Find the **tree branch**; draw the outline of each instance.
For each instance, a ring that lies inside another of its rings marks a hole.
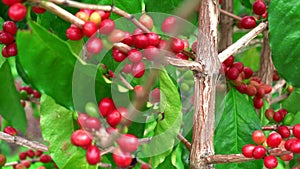
[[[238,16],[233,14],[233,13],[227,11],[220,8],[219,9],[220,13],[228,16],[239,21],[243,19],[242,18]]]
[[[258,35],[264,31],[267,27],[267,22],[262,22],[260,24],[245,35],[233,44],[219,54],[218,56],[221,62],[225,61],[228,57],[234,54],[240,49],[244,47],[253,39]]]
[[[283,87],[286,83],[287,82],[283,79],[280,79],[280,80],[276,82],[276,83],[273,87],[271,93],[271,94],[275,93],[275,92]]]
[[[287,97],[288,99],[289,94],[284,94],[282,95],[281,95],[271,100],[269,104],[272,105],[278,102],[280,102],[286,99]]]
[[[190,152],[191,150],[191,144],[185,137],[180,134],[178,134],[177,137],[185,146]]]
[[[40,143],[39,142],[31,141],[28,140],[18,136],[12,136],[3,132],[0,132],[0,140],[3,140],[9,143],[10,143],[26,147],[32,149],[39,150],[45,152],[49,151],[47,146]]]

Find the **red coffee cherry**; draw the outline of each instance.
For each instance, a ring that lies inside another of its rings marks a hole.
[[[127,63],[126,63],[123,68],[122,71],[127,74],[131,73],[132,65]]]
[[[96,33],[98,29],[97,25],[93,22],[89,21],[85,22],[85,23],[82,28],[83,33],[88,37],[90,37],[95,33]]]
[[[295,138],[291,138],[287,140],[286,141],[284,145],[285,149],[289,151],[291,150],[291,147],[292,143],[293,143],[298,140]]]
[[[223,62],[226,66],[227,67],[231,67],[234,62],[234,56],[232,55],[229,57]]]
[[[153,19],[151,18],[152,17],[146,14],[143,14],[139,19],[140,22],[146,27],[150,30],[152,29],[154,24],[153,23]]]
[[[46,12],[46,9],[41,7],[36,6],[32,6],[32,11],[37,14],[42,14]]]
[[[40,157],[40,162],[44,163],[48,163],[52,161],[52,160],[51,156],[44,154],[43,153]]]
[[[26,15],[27,11],[26,7],[22,4],[20,3],[17,3],[13,4],[13,5],[9,7],[8,14],[9,18],[14,21],[20,21],[24,19]]]
[[[4,166],[6,162],[6,156],[2,154],[0,154],[0,167]]]
[[[25,160],[27,157],[27,153],[25,152],[20,152],[19,155],[19,159],[21,160]],[[1,165],[0,164],[0,166],[1,166]]]
[[[300,140],[296,140],[292,142],[290,147],[290,151],[291,151],[295,154],[299,154],[300,152]]]
[[[110,16],[110,12],[107,11],[97,10],[95,12],[99,13],[101,17],[102,20],[105,20],[109,18]]]
[[[117,142],[122,150],[122,151],[126,152],[130,152],[131,153],[137,150],[139,144],[138,141],[137,137],[131,134],[125,134],[121,136],[117,141]]]
[[[8,134],[12,136],[16,136],[17,134],[17,130],[11,126],[8,126],[4,128],[4,133]]]
[[[89,116],[86,114],[82,113],[78,113],[78,116],[77,121],[78,125],[82,128],[84,128],[85,121]]]
[[[244,67],[243,71],[245,75],[245,79],[249,79],[253,74],[253,70],[252,69],[248,67]]]
[[[239,72],[237,68],[233,67],[231,68],[228,70],[227,70],[225,74],[228,79],[233,80],[237,79],[239,75]]]
[[[125,39],[125,32],[121,30],[117,29],[115,29],[107,36],[109,37],[107,37],[110,42],[115,43],[120,42]]]
[[[263,99],[259,97],[256,97],[256,95],[253,99],[253,103],[255,108],[258,109],[262,108],[263,104]]]
[[[174,52],[178,53],[184,49],[184,43],[181,39],[177,38],[173,38],[171,41],[171,47]]]
[[[146,34],[148,41],[148,45],[151,46],[157,46],[160,42],[159,36],[155,33],[151,32],[151,33]]]
[[[118,147],[116,148],[115,148],[112,155],[113,159],[117,166],[124,168],[129,166],[131,164],[132,160],[131,154],[128,152],[124,152]]]
[[[97,146],[89,146],[89,147],[86,152],[86,158],[87,162],[91,165],[96,165],[99,161],[100,163],[101,154],[100,156],[100,151]]]
[[[141,169],[150,169],[151,167],[147,164],[143,163],[141,166]]]
[[[100,126],[101,124],[98,118],[93,117],[89,117],[85,120],[84,127],[87,128],[87,129],[92,131],[95,130],[99,130],[101,126]]]
[[[154,88],[156,89],[152,90],[151,94],[150,92],[151,101],[155,102],[159,102],[160,100],[160,89],[158,88]]]
[[[21,0],[2,0],[3,4],[8,5],[6,6],[10,6],[17,3],[21,3],[23,1]]]
[[[197,51],[197,41],[194,41],[191,48],[194,53],[198,52]],[[226,60],[223,62],[224,63]]]
[[[135,78],[139,78],[143,76],[145,72],[145,64],[141,61],[142,62],[134,63],[132,66],[131,73]]]
[[[95,37],[90,39],[89,40],[87,43],[87,51],[92,54],[96,54],[100,53],[103,47],[102,42],[103,41],[99,38]]]
[[[113,110],[111,110],[106,117],[106,120],[108,124],[112,127],[116,127],[121,121],[122,117],[119,111],[115,109]]]
[[[244,68],[244,66],[242,62],[234,62],[232,65],[232,67],[234,67],[238,69],[239,73],[243,72]]]
[[[287,114],[289,112],[285,109],[283,108],[277,111],[282,115],[283,119]]]
[[[115,28],[115,24],[113,20],[109,19],[106,19],[101,22],[99,27],[101,28],[99,30],[101,34],[106,35],[110,34]]]
[[[290,137],[290,131],[288,127],[286,126],[279,126],[277,130],[278,132],[282,137],[282,138],[286,138]]]
[[[258,88],[257,90],[256,97],[261,98],[263,98],[265,95],[265,90],[262,88]]]
[[[252,158],[253,154],[252,156],[253,152],[253,151],[255,147],[255,146],[251,144],[247,144],[243,146],[242,151],[242,152],[245,157]]]
[[[140,35],[135,35],[134,42],[134,46],[137,48],[142,49],[146,48],[149,44],[147,36],[143,34],[138,34]]]
[[[176,25],[176,18],[172,16],[168,17],[163,21],[161,28],[164,33],[171,33],[174,29]]]
[[[66,37],[71,40],[75,40],[74,41],[82,39],[84,35],[81,29],[77,27],[74,26],[69,28],[66,30]]]
[[[127,58],[127,55],[126,54],[122,52],[117,49],[113,49],[112,53],[113,59],[117,62],[121,62]]]
[[[265,134],[264,135],[263,131],[259,130],[255,130],[252,134],[252,138],[255,143],[259,145],[263,143],[266,139]]]
[[[92,135],[88,132],[84,130],[80,129],[75,131],[74,131],[71,136],[71,140],[72,144],[76,146],[85,147],[91,145],[92,141]]]
[[[256,21],[254,17],[250,16],[246,16],[244,17],[243,17],[241,21],[239,22],[241,22],[241,26],[245,29],[251,29],[255,27],[256,25]]]
[[[275,132],[271,134],[270,134],[267,139],[267,141],[266,141],[268,146],[272,148],[278,147],[282,141],[282,139],[281,135]]]
[[[135,49],[131,49],[128,53],[128,59],[133,63],[137,63],[141,61],[143,56],[141,52],[140,51]]]
[[[283,117],[281,113],[279,112],[275,112],[273,117],[274,121],[278,123],[282,121],[283,119]]]
[[[300,124],[296,124],[293,128],[293,134],[296,138],[300,139]]]
[[[280,159],[284,161],[291,161],[292,160],[294,156],[293,153],[289,153],[291,154],[285,154],[280,156]]]
[[[235,86],[238,91],[243,94],[245,94],[247,91],[247,85],[244,83],[243,83],[239,86]]]
[[[7,54],[10,56],[15,56],[19,53],[18,52],[16,43],[11,43],[13,44],[10,44],[5,47],[6,49]]]
[[[123,41],[122,40],[123,43],[129,45],[127,46],[132,46],[134,41],[134,39],[132,35],[128,32],[125,32],[125,37]]]
[[[43,153],[42,151],[38,150],[36,150],[35,155],[36,157],[40,157]]]
[[[273,118],[275,112],[274,111],[272,108],[270,108],[266,110],[265,113],[266,118],[270,121],[271,121],[275,120]]]
[[[190,58],[188,56],[182,53],[177,53],[176,56],[176,58],[184,60],[188,60]]]
[[[155,60],[155,59],[159,54],[159,49],[153,46],[149,46],[143,51],[144,53],[144,55],[147,60]]]
[[[275,156],[269,155],[271,156],[266,156],[264,159],[264,164],[266,168],[271,169],[276,168],[278,164],[278,161]]]
[[[104,98],[98,103],[98,107],[100,112],[102,116],[106,117],[111,110],[116,109],[113,101],[111,98]]]
[[[17,27],[15,23],[12,21],[7,21],[3,23],[2,27],[4,32],[10,33],[11,35],[15,35],[17,31]]]
[[[15,40],[13,35],[7,32],[2,32],[0,35],[0,43],[7,45],[12,44]]]
[[[258,1],[254,2],[252,8],[254,13],[258,15],[261,15],[265,13],[266,11],[266,4],[261,0],[256,0]]]
[[[258,159],[260,159],[264,157],[266,153],[266,148],[262,146],[258,145],[260,146],[256,146],[253,151],[253,158]]]

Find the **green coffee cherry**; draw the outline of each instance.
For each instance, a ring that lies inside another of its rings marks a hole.
[[[186,83],[182,83],[181,85],[181,89],[180,87],[181,91],[185,92],[188,92],[190,89],[189,85]]]
[[[292,113],[288,113],[285,117],[283,123],[285,123],[283,124],[287,126],[291,125],[294,120],[294,114]]]
[[[89,116],[93,117],[97,117],[97,118],[99,117],[99,113],[98,106],[95,104],[91,102],[88,102],[85,106],[85,111]]]

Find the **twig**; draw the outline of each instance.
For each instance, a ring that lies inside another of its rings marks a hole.
[[[272,125],[270,126],[264,126],[263,125],[262,130],[277,130],[278,129],[278,125]],[[292,130],[294,128],[291,126],[287,126],[289,130]]]
[[[49,151],[47,146],[40,143],[39,142],[31,141],[28,140],[18,136],[12,136],[3,132],[0,132],[0,140],[3,140],[9,143],[11,143],[22,146],[32,149],[39,150],[45,152]]]
[[[150,137],[148,138],[142,138],[138,140],[140,145],[143,144],[149,144],[152,138]]]
[[[41,161],[40,160],[36,158],[34,159],[25,160],[12,162],[5,163],[4,167],[12,166],[22,163],[23,161],[25,161],[23,162],[28,161],[32,163]]]
[[[287,82],[283,79],[278,80],[280,81],[276,81],[278,82],[274,85],[272,89],[271,94],[275,93],[278,89],[282,88],[286,83]]]
[[[115,147],[114,146],[110,146],[112,147],[109,147],[103,150],[102,149],[100,153],[101,155],[102,156],[109,153],[113,152],[113,151]]]
[[[233,13],[228,12],[220,8],[219,9],[220,13],[221,13],[228,16],[233,18],[239,21],[243,19],[242,18],[238,16],[233,14]]]
[[[233,44],[219,54],[218,56],[221,62],[225,61],[228,57],[234,54],[240,49],[244,47],[253,39],[267,28],[267,22],[262,22],[260,24],[245,35]]]
[[[202,64],[198,62],[185,60],[179,59],[168,57],[167,58],[168,63],[172,65],[173,66],[180,68],[184,68],[194,71],[199,72],[203,72],[204,70],[204,65],[202,65]]]
[[[282,95],[281,95],[271,100],[270,105],[272,105],[276,103],[286,99],[289,95],[290,94],[284,94]]]
[[[112,165],[110,164],[100,162],[99,164],[98,162],[98,166],[104,168],[112,168]]]
[[[183,135],[179,133],[177,136],[177,137],[185,146],[190,152],[191,149],[191,144],[186,138],[182,136]]]
[[[119,77],[121,81],[129,90],[133,90],[134,89],[132,85],[131,87],[131,84],[128,82],[126,80],[120,72]]]

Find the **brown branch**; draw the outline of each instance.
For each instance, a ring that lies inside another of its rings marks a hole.
[[[177,137],[185,146],[189,151],[191,151],[191,147],[192,147],[190,142],[183,136],[180,134],[178,134]]]
[[[110,164],[100,162],[101,163],[96,164],[100,167],[105,168],[112,168],[112,165]]]
[[[277,130],[278,126],[279,125],[272,125],[270,126],[264,126],[263,125],[262,130]],[[293,128],[293,126],[286,126],[290,129],[288,130],[292,130]]]
[[[228,16],[239,21],[243,19],[242,18],[232,13],[227,11],[220,8],[219,9],[220,13]]]
[[[234,23],[232,18],[227,15],[220,15],[220,28],[221,26],[220,33],[219,50],[219,51],[223,51],[224,50],[229,46],[231,45],[233,40],[232,41],[233,33],[233,25]],[[233,11],[233,0],[224,0],[221,7],[223,8],[218,10],[222,13],[222,11],[226,11],[225,12],[229,11],[229,13],[232,13]]]
[[[276,82],[276,83],[273,87],[271,93],[271,94],[275,93],[275,92],[283,87],[286,83],[287,82],[283,79],[280,79],[280,80]]]
[[[45,152],[49,151],[47,146],[40,143],[39,142],[31,141],[28,140],[18,136],[12,136],[3,132],[0,132],[0,140],[3,140],[9,143],[10,143],[26,147],[32,149],[39,150]]]
[[[121,81],[129,90],[133,90],[134,89],[132,85],[128,82],[126,80],[120,72],[119,77]]]
[[[264,31],[267,27],[267,22],[262,22],[260,24],[245,35],[233,44],[219,54],[218,56],[221,62],[225,61],[228,57],[234,54],[240,49],[248,45],[248,43],[258,35]]]
[[[280,102],[286,99],[287,97],[288,99],[289,94],[284,94],[282,95],[281,95],[271,100],[269,104],[272,105],[276,103]]]
[[[13,166],[14,166],[23,162],[24,161],[24,162],[27,161],[32,162],[30,163],[40,162],[40,159],[34,158],[36,159],[32,159],[18,161],[5,163],[4,167]]]
[[[149,144],[152,138],[150,137],[148,138],[142,138],[138,140],[140,145],[143,144]]]

